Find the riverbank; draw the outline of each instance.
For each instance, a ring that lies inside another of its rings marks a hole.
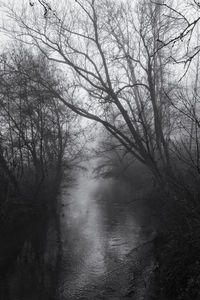
[[[0,295],[2,300],[13,299],[17,300],[34,299],[56,299],[56,288],[60,265],[61,250],[60,235],[60,229],[57,206],[57,199],[61,178],[61,173],[52,180],[45,180],[42,185],[37,195],[26,189],[23,195],[17,198],[13,196],[1,209],[0,245],[1,243],[0,256],[0,262],[1,284]]]

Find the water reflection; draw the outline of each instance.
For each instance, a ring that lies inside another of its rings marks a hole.
[[[62,233],[64,249],[64,268],[62,276],[61,291],[63,299],[122,299],[127,293],[127,287],[129,279],[129,267],[127,259],[127,255],[137,244],[139,230],[132,217],[132,213],[129,206],[126,203],[128,195],[127,191],[120,189],[114,197],[111,189],[112,181],[106,180],[94,179],[90,168],[88,172],[78,172],[76,186],[68,190],[68,195],[66,195],[66,190],[63,189],[62,203],[64,204],[62,222]]]

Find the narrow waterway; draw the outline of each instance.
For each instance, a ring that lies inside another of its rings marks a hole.
[[[76,175],[76,183],[72,188],[62,187],[61,193],[62,207],[61,219],[63,250],[63,268],[61,276],[60,291],[61,299],[71,300],[80,299],[126,299],[131,297],[132,293],[130,289],[134,279],[133,270],[134,267],[131,262],[130,255],[132,249],[136,248],[139,242],[141,229],[136,224],[133,217],[132,209],[127,201],[130,193],[127,188],[118,187],[117,191],[112,189],[113,181],[108,179],[95,179],[92,170],[94,165],[91,163],[87,171],[79,171]]]

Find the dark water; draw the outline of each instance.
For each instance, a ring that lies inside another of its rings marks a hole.
[[[137,254],[134,250],[134,260],[131,250],[137,248],[141,240],[141,228],[136,223],[133,216],[133,209],[127,200],[130,196],[129,188],[121,186],[116,188],[111,180],[95,179],[90,169],[88,172],[78,172],[76,184],[73,188],[68,189],[63,187],[61,199],[63,204],[62,215],[62,236],[64,256],[63,259],[63,268],[60,283],[60,291],[61,299],[68,299],[72,300],[79,299],[136,299],[136,281],[138,281],[135,271],[137,268]],[[145,286],[144,279],[140,285]],[[142,296],[137,296],[137,299],[143,299]]]

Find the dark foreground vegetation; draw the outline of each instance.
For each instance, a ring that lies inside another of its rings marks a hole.
[[[133,278],[129,294],[133,299],[137,299],[137,290],[144,290],[145,297],[148,299],[199,299],[200,295],[200,272],[199,259],[200,243],[199,234],[200,230],[199,213],[199,183],[193,170],[182,163],[178,160],[174,158],[174,164],[181,184],[178,188],[171,183],[170,190],[165,190],[165,186],[158,185],[155,179],[146,167],[132,157],[120,150],[119,146],[111,142],[111,137],[107,142],[103,141],[99,155],[101,157],[99,165],[96,169],[97,176],[114,179],[113,183],[108,189],[112,196],[107,208],[113,211],[112,207],[117,202],[124,201],[124,206],[131,210],[136,222],[141,228],[141,242],[129,254],[132,259],[133,263],[131,271]],[[115,218],[120,218],[120,213]]]

